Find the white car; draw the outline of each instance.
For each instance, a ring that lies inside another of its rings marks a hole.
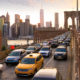
[[[43,46],[47,46],[48,44],[47,40],[46,42],[45,40],[42,44]]]
[[[54,53],[54,59],[62,59],[67,60],[67,54],[68,56],[66,47],[61,45],[62,46],[57,47]]]
[[[0,64],[0,71],[4,70],[3,69],[3,64]]]

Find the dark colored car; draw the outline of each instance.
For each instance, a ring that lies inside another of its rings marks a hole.
[[[51,46],[51,48],[55,48],[59,45],[58,41],[52,41]]]
[[[37,50],[38,50],[36,46],[29,46],[26,50],[27,54],[34,53],[32,52],[37,52]]]

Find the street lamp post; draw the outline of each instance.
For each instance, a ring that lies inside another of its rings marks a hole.
[[[78,9],[78,0],[77,1],[77,32],[79,29],[79,20]]]

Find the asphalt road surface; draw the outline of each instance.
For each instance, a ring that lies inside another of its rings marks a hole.
[[[62,76],[63,80],[67,80],[67,79],[69,75],[69,69],[71,62],[71,57],[70,59],[71,55],[70,49],[68,46],[67,50],[68,48],[68,60],[65,61],[61,60],[55,60],[53,59],[54,51],[56,49],[52,49],[52,56],[51,56],[48,58],[44,58],[44,66],[42,67],[52,67],[50,68],[54,67],[58,69]],[[4,69],[2,73],[1,78],[0,80],[31,80],[33,76],[27,77],[23,78],[25,77],[16,77],[14,70],[16,65],[12,66],[14,65],[11,65],[7,66],[4,62]]]

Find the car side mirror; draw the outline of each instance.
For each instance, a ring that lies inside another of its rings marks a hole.
[[[19,63],[21,63],[21,60],[19,60]]]

